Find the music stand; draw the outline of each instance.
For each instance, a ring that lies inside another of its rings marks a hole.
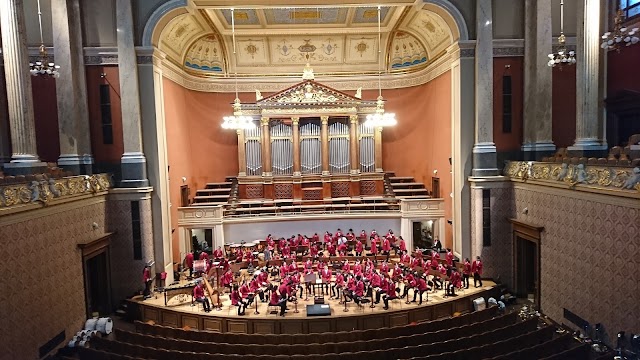
[[[347,303],[346,294],[343,290],[344,302],[343,300],[344,306],[343,312],[347,312],[350,310],[347,307]]]
[[[306,287],[306,293],[305,302],[309,300],[308,294],[309,296],[309,289],[314,285],[310,285],[314,283],[315,283],[317,278],[316,274],[312,272],[304,275],[304,280]],[[314,295],[315,293],[315,286],[314,288]]]
[[[374,298],[373,293],[375,289],[372,289],[371,294],[371,303],[369,307],[371,308],[375,308],[374,302]]]
[[[258,310],[258,303],[259,303],[258,299],[254,296],[254,299],[253,299],[255,303],[256,304],[255,309],[254,315],[258,315],[261,313]]]

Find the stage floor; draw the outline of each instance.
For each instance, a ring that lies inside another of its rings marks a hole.
[[[360,307],[350,301],[347,306],[348,311],[344,311],[344,305],[339,303],[338,299],[331,300],[325,295],[325,304],[330,305],[331,317],[338,317],[359,316],[373,314],[382,314],[400,310],[410,310],[444,303],[466,297],[493,288],[496,284],[489,280],[483,280],[483,287],[474,288],[472,283],[470,288],[456,291],[456,296],[445,297],[445,290],[437,290],[428,294],[428,302],[426,295],[423,295],[423,304],[418,306],[418,302],[406,304],[406,298],[390,301],[388,310],[383,309],[383,300],[372,309],[369,302]],[[182,297],[183,303],[179,302],[177,296],[171,299],[165,307],[163,293],[157,292],[149,299],[140,302],[144,305],[161,308],[167,310],[202,316],[251,319],[252,320],[282,318],[271,312],[276,310],[275,306],[268,309],[268,304],[261,302],[258,297],[245,312],[243,316],[238,316],[236,307],[232,307],[228,293],[221,296],[222,310],[213,310],[208,313],[204,311],[201,304],[191,305],[191,295]],[[312,296],[305,302],[304,297],[298,300],[297,308],[298,313],[295,312],[296,306],[292,301],[287,303],[288,310],[284,318],[307,318],[306,306],[314,303]],[[409,300],[413,300],[413,291],[409,290]],[[259,314],[255,314],[257,302]]]

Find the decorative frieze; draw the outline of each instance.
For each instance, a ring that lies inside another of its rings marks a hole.
[[[512,180],[525,182],[532,181],[549,184],[549,185],[566,187],[578,190],[605,190],[616,191],[616,195],[623,193],[636,197],[640,196],[640,168],[620,167],[595,165],[557,163],[511,161],[505,165],[504,174]]]
[[[6,208],[14,206],[36,203],[46,205],[54,200],[86,194],[98,193],[110,189],[113,185],[109,174],[97,174],[89,176],[77,176],[58,179],[42,179],[20,184],[15,184],[0,186],[0,208]]]

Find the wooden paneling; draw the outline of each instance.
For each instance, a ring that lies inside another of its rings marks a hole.
[[[452,307],[451,303],[442,303],[444,304],[439,304],[434,306],[433,311],[434,319],[437,319],[450,316],[454,312],[450,310]]]
[[[227,320],[227,331],[230,333],[249,333],[248,330],[248,321],[238,320]]]
[[[350,196],[353,197],[360,196],[360,188],[361,184],[359,180],[352,180],[350,183]]]
[[[280,324],[280,333],[283,334],[296,334],[303,333],[304,327],[304,322],[302,321],[285,321]]]
[[[330,198],[332,197],[331,192],[331,184],[330,180],[328,181],[323,181],[323,189],[322,194],[323,198]]]
[[[253,333],[256,334],[276,334],[275,327],[275,322],[271,321],[253,321]]]
[[[336,320],[336,331],[351,331],[357,329],[359,329],[358,322],[358,318],[356,317],[349,317],[345,318],[341,318]]]
[[[188,326],[189,327],[193,329],[200,329],[200,325],[199,324],[200,322],[198,317],[192,316],[182,315],[181,319],[182,327]]]
[[[350,313],[343,317],[301,318],[283,318],[276,316],[260,315],[254,319],[248,317],[244,319],[220,317],[212,314],[201,314],[185,313],[168,308],[151,306],[139,301],[143,321],[151,320],[159,324],[176,327],[188,326],[195,329],[219,332],[267,334],[297,334],[374,329],[407,325],[413,322],[418,323],[451,316],[455,312],[465,313],[471,310],[471,298],[498,296],[499,290],[494,288],[470,295],[464,297],[461,293],[457,298],[450,298],[448,302],[407,309],[403,309],[401,300],[391,301],[391,310],[381,313],[354,312],[353,307]],[[342,314],[342,308],[335,310]]]
[[[385,317],[387,316],[369,316],[365,317],[362,319],[363,323],[363,329],[376,329],[380,328],[385,327]]]
[[[391,314],[389,317],[389,327],[394,327],[407,325],[409,322],[409,313],[407,312],[400,312],[402,313],[395,314]]]
[[[208,317],[203,319],[203,330],[214,331],[219,332],[223,332],[223,320],[218,318],[208,318]]]
[[[146,306],[143,306],[143,321],[149,321],[149,320],[153,321],[157,323],[159,322],[159,311],[158,309]]]
[[[331,330],[331,318],[325,318],[321,320],[319,320],[309,321],[308,326],[308,331],[309,333],[313,333],[330,332]]]
[[[167,326],[178,327],[178,313],[176,312],[164,311],[161,313],[162,319],[161,324]]]

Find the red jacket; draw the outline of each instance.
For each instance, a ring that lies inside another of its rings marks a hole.
[[[145,282],[145,283],[150,280],[151,280],[151,273],[150,268],[146,267],[145,267],[143,271],[143,282]]]
[[[223,256],[223,251],[220,249],[216,249],[213,253],[213,257],[216,258],[222,258]]]
[[[375,238],[371,240],[371,253],[375,255],[378,251],[377,246],[377,242]]]
[[[405,251],[407,250],[406,245],[406,243],[404,239],[402,239],[401,241],[400,239],[399,247],[401,251]]]
[[[361,253],[363,252],[364,247],[362,242],[361,241],[357,241],[356,244],[355,249],[356,247],[356,252]]]
[[[202,252],[199,257],[200,260],[208,260],[209,258],[208,254],[206,252]]]
[[[473,273],[477,273],[476,272],[480,275],[482,275],[483,267],[482,261],[476,260],[472,263],[472,267],[471,269]]]
[[[185,257],[185,263],[188,269],[189,268],[193,268],[194,257],[193,253],[189,252]]]
[[[424,278],[421,277],[421,279],[420,277],[417,283],[417,286],[418,290],[423,291],[429,290],[426,282]]]
[[[203,287],[201,285],[197,285],[199,286],[194,287],[193,291],[193,295],[195,299],[199,299],[204,298],[205,295]]]
[[[321,273],[321,277],[324,283],[325,282],[329,282],[331,278],[332,275],[330,270],[328,269],[322,269]]]
[[[385,238],[384,242],[383,240],[382,249],[384,251],[390,251],[391,247],[390,242],[388,238]]]
[[[448,251],[446,255],[446,260],[447,264],[451,266],[453,263],[454,256],[452,252]]]
[[[472,274],[471,273],[471,263],[467,261],[464,262],[463,270],[463,274],[468,275]]]
[[[458,271],[451,273],[450,281],[453,286],[457,287],[461,287],[461,277]]]
[[[364,285],[363,281],[358,281],[356,284],[355,291],[355,295],[361,297],[364,295]]]

